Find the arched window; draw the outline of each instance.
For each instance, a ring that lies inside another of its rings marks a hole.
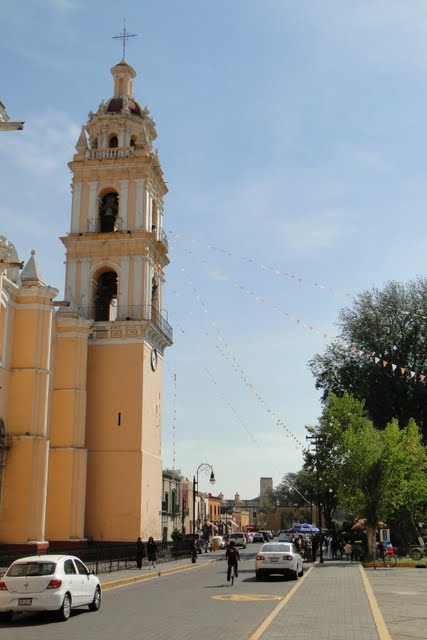
[[[110,270],[102,273],[98,278],[96,283],[94,299],[95,315],[95,321],[114,321],[117,316],[117,292],[118,288],[117,284],[118,280],[117,275],[115,271]]]
[[[94,138],[92,141],[91,145],[92,149],[98,149],[98,138]]]
[[[100,227],[100,233],[107,233],[116,231],[118,227],[118,209],[119,205],[118,198],[118,194],[114,192],[109,192],[102,197],[99,211]]]
[[[136,136],[132,136],[130,140],[130,146],[133,147],[136,145]]]
[[[114,135],[110,137],[109,143],[109,147],[112,148],[117,148],[118,146],[118,137],[115,135]]]

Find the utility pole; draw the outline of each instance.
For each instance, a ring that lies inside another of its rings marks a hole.
[[[306,436],[306,439],[312,444],[314,444],[315,450],[316,474],[317,503],[318,521],[318,526],[320,533],[320,541],[319,562],[322,563],[324,562],[323,557],[323,546],[322,523],[322,513],[320,495],[320,481],[319,466],[318,449],[318,445],[321,437],[317,434],[310,436]]]

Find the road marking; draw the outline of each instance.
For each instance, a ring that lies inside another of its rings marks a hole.
[[[368,599],[371,609],[375,624],[376,625],[379,638],[379,640],[392,640],[388,630],[381,612],[377,601],[365,571],[361,564],[359,564],[359,568],[365,588]]]
[[[213,599],[221,600],[226,601],[235,601],[246,602],[261,601],[278,600],[282,600],[282,596],[275,595],[261,594],[233,594],[229,595],[222,595],[212,596]]]
[[[162,570],[152,573],[148,573],[140,575],[135,575],[128,578],[119,578],[115,580],[103,583],[101,583],[102,590],[104,591],[118,588],[143,581],[150,580],[183,571],[191,570],[203,567],[217,561],[212,559],[199,564],[196,563]]]
[[[281,601],[265,619],[254,633],[248,640],[258,640],[270,625],[274,619],[291,598],[312,570],[313,566],[305,572],[303,577],[301,578]]]

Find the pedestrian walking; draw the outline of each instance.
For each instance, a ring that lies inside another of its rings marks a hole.
[[[350,542],[347,542],[344,546],[344,553],[346,557],[346,560],[349,561],[353,559],[353,547]]]
[[[142,537],[138,537],[136,544],[136,562],[138,569],[141,569],[143,560],[146,555],[145,548],[144,544],[141,538]]]
[[[149,566],[150,569],[156,567],[156,562],[158,559],[158,548],[152,536],[150,536],[147,543],[147,555]]]

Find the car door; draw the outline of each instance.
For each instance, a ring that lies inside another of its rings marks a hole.
[[[74,557],[74,561],[77,568],[79,582],[80,588],[80,594],[79,605],[88,604],[93,601],[94,593],[94,586],[90,578],[90,573],[86,566],[78,559]]]
[[[72,601],[73,606],[78,604],[79,600],[80,587],[79,582],[79,577],[75,566],[71,558],[66,558],[63,562],[63,567],[64,583],[66,584],[67,588],[71,595]]]

